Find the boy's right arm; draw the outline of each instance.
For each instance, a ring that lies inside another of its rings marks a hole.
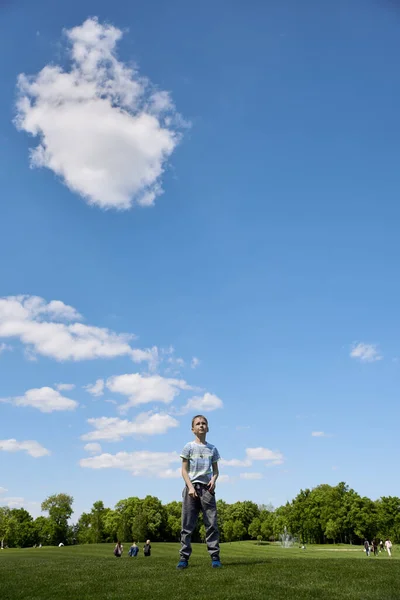
[[[188,492],[190,496],[194,498],[198,496],[195,489],[189,477],[189,460],[183,458],[182,461],[182,471],[181,469],[182,476],[188,489]]]

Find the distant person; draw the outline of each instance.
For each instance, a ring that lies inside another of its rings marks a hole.
[[[379,554],[379,544],[377,540],[375,540],[374,543],[374,556],[378,556]]]
[[[132,557],[137,557],[138,553],[139,553],[139,549],[135,541],[134,540],[129,550],[129,556]]]
[[[369,556],[370,552],[370,545],[368,541],[366,539],[364,542],[364,547],[366,554],[366,556]]]
[[[392,544],[388,537],[385,542],[385,547],[387,552],[389,556],[391,556]]]
[[[220,456],[217,448],[206,441],[206,436],[209,430],[207,419],[202,415],[196,415],[192,420],[192,431],[195,437],[193,441],[185,445],[181,453],[182,463],[182,476],[185,482],[182,505],[182,522],[180,560],[177,566],[179,570],[187,568],[189,559],[192,553],[191,538],[197,524],[199,512],[202,511],[204,524],[206,529],[206,540],[208,552],[211,557],[213,567],[221,567],[220,557],[219,536],[217,521],[217,509],[215,495],[215,485],[219,474],[218,463]]]
[[[143,548],[143,550],[144,556],[149,557],[151,554],[151,544],[150,540],[147,540]]]
[[[123,552],[123,548],[122,544],[118,541],[117,542],[114,549],[114,555],[117,557],[121,557]]]
[[[380,550],[381,553],[384,548],[384,545],[383,540],[380,540],[379,546]]]

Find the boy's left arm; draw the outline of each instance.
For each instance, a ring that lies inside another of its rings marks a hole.
[[[215,487],[216,481],[219,475],[219,473],[218,462],[213,462],[212,464],[213,474],[209,483],[207,487],[210,492],[213,493],[215,489]]]

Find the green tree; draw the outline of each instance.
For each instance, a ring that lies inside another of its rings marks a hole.
[[[250,524],[248,528],[248,535],[253,539],[255,539],[260,535],[261,531],[261,522],[259,518],[255,518]]]
[[[91,533],[92,541],[95,543],[99,543],[104,541],[105,535],[104,522],[104,518],[106,513],[104,505],[102,501],[94,502],[90,515]]]
[[[242,502],[237,502],[229,506],[226,511],[227,515],[225,516],[230,520],[237,521],[239,520],[243,525],[247,533],[249,525],[256,517],[259,517],[259,511],[258,507],[254,502],[248,501],[244,501]]]
[[[237,520],[236,522],[235,520],[233,527],[233,531],[234,539],[237,540],[242,540],[244,537],[246,533],[246,529],[243,523],[239,520]]]
[[[170,541],[176,541],[180,539],[181,527],[181,518],[182,504],[181,502],[173,501],[165,506],[165,510],[167,518],[166,533],[166,539]]]
[[[223,525],[223,529],[224,537],[226,541],[231,542],[234,538],[234,522],[230,520],[225,520]]]
[[[400,498],[389,496],[380,498],[376,503],[378,526],[380,537],[383,538],[389,537],[394,543],[400,543]]]
[[[10,509],[7,507],[0,507],[0,540],[1,548],[6,545],[7,541],[7,536],[9,532],[10,518]]]
[[[43,512],[48,511],[50,519],[54,525],[52,543],[57,544],[61,542],[65,543],[68,536],[68,521],[73,512],[72,506],[73,502],[73,497],[63,493],[50,496],[44,501],[42,502],[41,509]]]
[[[34,523],[35,537],[35,543],[45,545],[50,545],[54,536],[54,529],[55,525],[48,517],[40,516],[35,519]]]

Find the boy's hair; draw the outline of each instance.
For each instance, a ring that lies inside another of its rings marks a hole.
[[[193,417],[192,421],[192,425],[191,426],[193,430],[194,423],[197,418],[203,418],[206,422],[208,428],[208,422],[207,418],[203,415],[197,415]]]

